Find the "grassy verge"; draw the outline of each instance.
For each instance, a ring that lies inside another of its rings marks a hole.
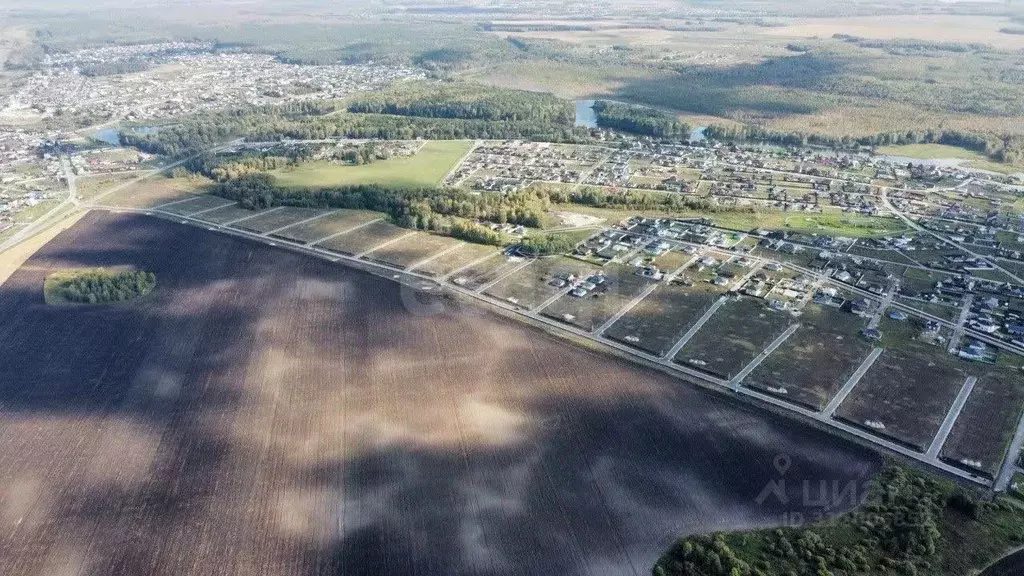
[[[929,474],[890,463],[868,487],[864,503],[856,510],[840,517],[801,528],[783,528],[687,537],[680,540],[659,560],[654,569],[655,575],[732,576],[807,574],[890,574],[948,576],[969,574],[1024,543],[1024,512],[1007,497],[1000,497],[991,502],[981,501],[952,482]]]
[[[472,145],[471,141],[431,141],[424,144],[422,149],[412,156],[388,159],[362,165],[344,165],[325,162],[315,162],[301,165],[295,168],[272,172],[281,187],[322,187],[364,184],[376,184],[395,187],[414,188],[437,186],[458,160],[467,153]]]

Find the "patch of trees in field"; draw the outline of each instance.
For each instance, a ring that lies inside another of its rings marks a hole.
[[[597,123],[601,127],[614,129],[629,133],[670,139],[688,137],[692,130],[691,126],[678,120],[673,114],[648,107],[626,104],[604,100],[597,100],[593,106]]]
[[[534,256],[543,256],[569,253],[574,249],[577,243],[575,239],[569,236],[556,234],[543,234],[545,235],[531,236],[523,239],[519,244],[519,248],[522,253],[528,254]]]
[[[514,90],[503,90],[462,83],[424,84],[404,85],[397,89],[365,96],[349,105],[349,111],[356,113],[383,114],[429,118],[500,121],[532,121],[537,123],[569,126],[573,125],[575,112],[572,103],[549,94]]]
[[[156,284],[155,273],[142,271],[110,271],[98,269],[65,274],[59,274],[47,279],[46,293],[65,302],[88,304],[109,303],[129,300],[143,296],[152,291]]]
[[[853,513],[806,528],[784,528],[728,534],[699,535],[682,538],[659,560],[654,569],[655,576],[820,576],[846,574],[882,574],[943,576],[968,573],[985,565],[1004,551],[1024,542],[1024,512],[1004,500],[986,503],[952,484],[910,469],[889,464],[870,486],[865,503]],[[860,485],[851,485],[850,498],[857,498]]]

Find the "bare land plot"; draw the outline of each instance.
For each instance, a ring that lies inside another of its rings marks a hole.
[[[541,312],[546,316],[590,331],[595,330],[611,318],[629,302],[649,286],[653,280],[637,275],[633,267],[617,264],[608,264],[602,269],[608,280],[598,288],[583,297],[566,297],[558,300]]]
[[[744,298],[731,301],[722,306],[680,351],[673,360],[723,378],[729,378],[738,373],[770,343],[796,321],[791,315],[769,309],[762,300]]]
[[[154,207],[174,201],[202,194],[211,181],[203,177],[185,178],[170,178],[160,175],[154,175],[102,198],[96,203],[107,206],[137,208],[141,209]]]
[[[473,290],[477,290],[498,279],[524,264],[526,260],[519,257],[510,257],[503,255],[498,255],[486,259],[454,274],[450,280],[455,284]]]
[[[237,204],[227,206],[207,212],[197,217],[198,219],[212,224],[221,225],[244,218],[255,218],[262,212],[259,210],[252,210],[244,208]]]
[[[872,347],[860,335],[860,330],[867,326],[864,318],[829,307],[808,304],[799,318],[802,326],[745,379],[744,385],[817,410],[822,409],[856,370],[869,354]]]
[[[243,221],[234,227],[263,234],[295,224],[319,215],[326,214],[328,210],[294,207],[282,207],[263,215]]]
[[[186,216],[199,212],[215,208],[229,206],[234,203],[221,197],[206,195],[198,196],[198,197],[164,207],[162,210],[171,213]]]
[[[588,352],[486,313],[417,315],[406,310],[396,283],[245,240],[155,219],[95,213],[40,251],[0,289],[0,456],[6,467],[0,483],[10,513],[0,560],[10,576],[64,573],[67,564],[82,574],[178,576],[388,574],[494,574],[622,574],[650,566],[677,534],[773,526],[787,507],[771,499],[757,506],[756,497],[777,474],[771,464],[779,452],[791,456],[787,497],[798,499],[803,480],[866,481],[881,465],[878,455],[823,432],[743,407],[628,363]],[[127,262],[154,271],[161,280],[151,298],[122,306],[53,309],[44,305],[39,287],[51,268],[110,266]]]
[[[304,224],[295,225],[279,232],[275,235],[283,238],[305,243],[318,241],[330,236],[376,220],[387,218],[384,214],[375,212],[359,210],[340,210],[332,214]]]
[[[875,434],[886,437],[922,451],[927,449],[968,375],[967,365],[947,354],[944,347],[931,345],[911,339],[910,322],[897,323],[886,318],[880,324],[885,349],[837,411],[836,416]]]
[[[599,266],[564,256],[555,256],[537,259],[521,270],[504,279],[488,290],[487,294],[527,309],[532,309],[540,305],[558,293],[568,293],[569,286],[552,284],[557,278],[564,279],[571,275],[576,278],[585,278],[599,271]]]
[[[80,198],[84,200],[90,200],[94,197],[118,186],[126,183],[138,177],[138,174],[102,174],[104,175],[82,176],[76,178],[76,190]]]
[[[459,240],[448,237],[422,232],[417,233],[369,254],[365,257],[366,259],[381,262],[405,269],[423,260],[460,244]]]
[[[496,255],[499,251],[498,247],[466,243],[452,251],[442,255],[418,268],[417,271],[428,275],[441,277],[458,270],[489,255]]]
[[[409,233],[410,231],[385,221],[371,223],[355,230],[327,240],[316,245],[322,248],[343,254],[356,255]]]
[[[720,296],[708,291],[698,291],[688,287],[674,284],[660,286],[608,329],[603,335],[615,340],[658,356],[666,354],[678,340],[711,306]]]
[[[984,368],[994,370],[980,377],[956,421],[941,451],[941,457],[954,463],[980,471],[991,478],[996,475],[1018,423],[1024,406],[1024,388],[1019,371],[998,370],[993,367]]]

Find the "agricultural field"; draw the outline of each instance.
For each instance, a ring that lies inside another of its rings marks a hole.
[[[458,246],[463,242],[452,238],[421,232],[417,233],[369,254],[365,258],[392,265],[399,268],[406,269],[424,260],[451,248]]]
[[[426,263],[416,269],[417,271],[431,276],[442,277],[489,256],[496,255],[500,250],[496,247],[469,243],[465,243],[456,249]]]
[[[250,219],[245,220],[234,227],[263,234],[275,231],[321,215],[327,214],[327,210],[293,207],[280,207]]]
[[[325,187],[364,184],[373,184],[409,188],[420,188],[437,186],[454,165],[471,149],[472,141],[430,141],[425,143],[422,149],[412,156],[391,158],[362,165],[346,165],[324,162],[311,162],[292,168],[273,172],[278,184],[284,187]]]
[[[411,233],[411,231],[380,220],[317,244],[317,246],[331,251],[349,255],[358,255],[376,247]]]
[[[743,298],[728,302],[716,311],[708,321],[676,355],[674,361],[723,378],[729,378],[738,373],[791,325],[797,322],[790,314],[769,309],[764,301],[751,298]]]
[[[947,354],[943,346],[935,346],[916,340],[912,321],[896,322],[884,317],[879,327],[883,335],[882,345],[885,349],[836,412],[836,416],[876,434],[888,437],[918,450],[925,450],[937,432],[947,412],[968,376],[967,365]]]
[[[986,366],[987,373],[980,376],[941,451],[941,457],[959,465],[978,470],[991,477],[995,476],[1006,452],[1024,407],[1024,389],[1021,385],[1020,372],[1016,370]]]
[[[487,294],[528,310],[536,308],[557,294],[566,294],[570,288],[564,284],[554,285],[552,282],[558,279],[566,280],[570,276],[577,278],[585,278],[600,271],[600,267],[578,260],[563,256],[538,258],[521,270],[502,280],[488,290]]]
[[[651,566],[677,534],[774,526],[787,507],[772,500],[758,506],[754,498],[777,475],[770,464],[779,452],[793,457],[786,477],[866,482],[882,465],[878,454],[818,430],[742,407],[667,377],[554,340],[538,331],[485,313],[417,315],[404,310],[399,285],[358,271],[238,238],[158,219],[92,212],[41,250],[0,289],[0,362],[6,375],[0,382],[0,455],[10,468],[2,483],[9,511],[21,520],[0,549],[0,561],[11,576],[65,573],[65,565],[89,574],[183,576],[360,574],[366,571],[433,576],[474,573],[484,566],[494,575],[630,573],[637,566]],[[121,265],[153,270],[161,280],[150,297],[113,308],[46,308],[38,288],[52,268]],[[789,499],[800,499],[800,481],[787,482]],[[505,504],[481,507],[480,493]],[[40,350],[60,350],[60,363]],[[464,538],[467,523],[477,536]]]
[[[636,274],[634,267],[617,264],[608,264],[601,269],[607,278],[606,282],[583,297],[568,296],[558,300],[543,310],[542,314],[553,319],[570,324],[589,331],[596,330],[609,320],[628,303],[650,285],[654,281]]]
[[[341,233],[377,220],[384,220],[387,216],[381,213],[361,210],[338,210],[328,215],[306,223],[292,226],[277,233],[276,236],[290,240],[306,243],[318,241],[332,235]]]
[[[604,334],[609,338],[640,349],[654,355],[661,356],[669,352],[675,343],[712,305],[720,297],[714,291],[703,288],[715,288],[710,283],[688,287],[677,284],[661,285],[608,329]]]
[[[807,305],[797,320],[802,326],[755,369],[744,381],[744,385],[813,409],[822,409],[868,356],[872,348],[859,334],[866,324],[864,319],[850,313],[812,303]]]

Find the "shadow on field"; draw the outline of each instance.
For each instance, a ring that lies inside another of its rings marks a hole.
[[[575,348],[532,329],[475,311],[413,314],[397,284],[342,267],[208,231],[147,218],[93,213],[41,250],[0,291],[0,392],[0,545],[0,560],[9,574],[338,575],[647,574],[658,555],[680,534],[809,520],[848,509],[881,462],[875,453],[621,361]],[[49,269],[127,265],[156,272],[158,288],[146,299],[115,306],[53,308],[42,304],[41,285]]]

